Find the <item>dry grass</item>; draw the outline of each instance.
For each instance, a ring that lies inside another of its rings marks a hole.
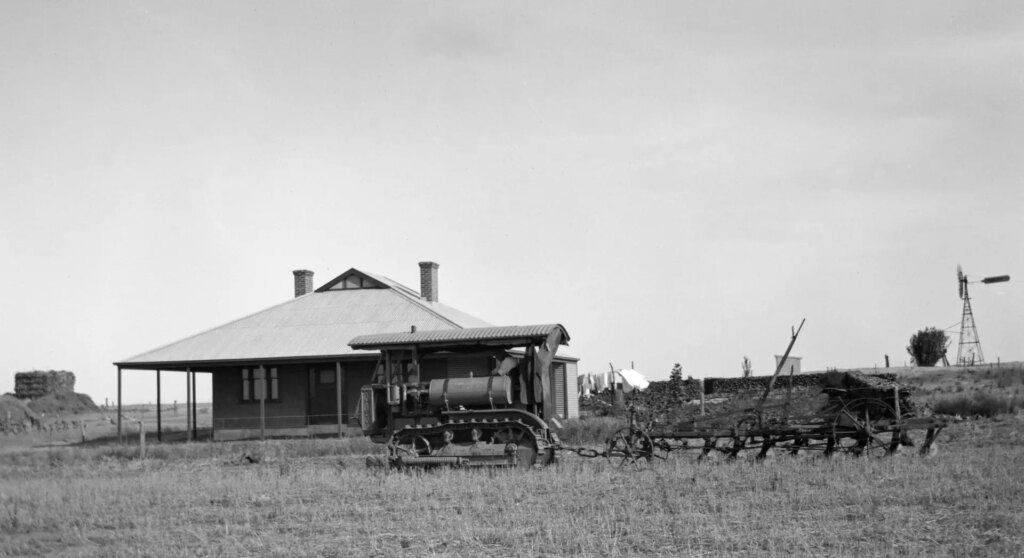
[[[195,556],[585,556],[678,555],[797,556],[954,555],[1008,556],[1024,554],[1024,487],[1018,478],[1024,464],[1024,419],[1012,417],[996,421],[966,421],[953,426],[941,435],[942,453],[924,460],[908,453],[885,460],[772,458],[763,463],[741,462],[697,463],[682,455],[642,473],[615,468],[604,461],[565,456],[556,467],[531,471],[483,471],[441,470],[424,474],[387,472],[364,468],[360,454],[371,447],[361,440],[321,440],[236,444],[197,443],[150,448],[163,456],[139,462],[129,450],[71,449],[5,455],[0,463],[0,552],[13,555]],[[260,464],[239,465],[238,455],[259,451]]]
[[[1015,413],[1024,407],[1024,363],[1011,362],[999,364],[989,364],[972,367],[945,367],[896,369],[899,380],[914,388],[914,399],[929,406],[937,413],[967,417],[989,417]]]
[[[1015,413],[1019,410],[1024,409],[1024,397],[1013,395],[1007,396],[989,392],[976,392],[969,394],[961,394],[936,398],[933,403],[933,410],[938,413],[963,417],[993,417],[1004,414]]]
[[[1024,417],[1004,414],[992,419],[959,421],[941,434],[939,454],[923,460],[910,452],[881,460],[770,457],[766,462],[710,460],[701,464],[681,454],[644,472],[619,469],[600,459],[585,460],[564,452],[558,466],[532,471],[484,471],[440,470],[427,473],[393,473],[364,467],[365,455],[382,451],[364,439],[172,444],[150,444],[147,460],[138,460],[138,448],[101,445],[0,451],[0,554],[80,556],[635,556],[875,556],[904,555],[999,556],[1024,555],[1024,484],[1018,478],[1024,464]],[[1008,400],[1024,389],[1024,369],[1017,363],[1005,368],[935,369],[900,375],[918,387],[918,398],[935,406],[954,401],[988,401],[991,393]],[[596,445],[625,424],[624,419],[604,418],[568,422],[560,433],[566,445]],[[259,461],[248,465],[243,454]]]

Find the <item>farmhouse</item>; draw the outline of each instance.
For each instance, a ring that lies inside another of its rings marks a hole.
[[[122,371],[131,370],[156,370],[157,401],[159,409],[161,372],[184,372],[188,378],[190,435],[195,436],[195,375],[209,373],[212,383],[212,435],[215,440],[243,439],[261,436],[354,435],[360,433],[356,409],[361,387],[370,383],[381,357],[378,351],[354,350],[347,345],[356,336],[407,331],[453,330],[493,325],[439,302],[438,263],[420,262],[421,291],[417,292],[385,277],[353,268],[313,290],[313,271],[294,270],[295,298],[223,325],[118,362],[118,404],[120,408]],[[426,358],[420,364],[421,380],[487,375],[495,366],[493,354],[445,354]],[[555,413],[564,419],[578,416],[576,394],[577,358],[558,353],[551,365],[550,374]],[[265,377],[265,399],[259,398],[257,377]]]

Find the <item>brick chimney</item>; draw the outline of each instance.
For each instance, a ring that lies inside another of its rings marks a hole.
[[[314,272],[307,270],[293,270],[294,280],[294,296],[299,297],[313,291],[313,278]]]
[[[439,264],[428,261],[419,263],[421,284],[420,293],[421,297],[430,302],[438,302],[438,270]]]

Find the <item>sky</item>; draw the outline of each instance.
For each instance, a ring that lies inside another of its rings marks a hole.
[[[956,265],[971,279],[1009,273],[1011,282],[970,286],[974,316],[986,360],[1024,360],[1024,149],[1024,5],[1017,2],[341,2],[53,2],[0,2],[0,392],[12,391],[16,371],[60,369],[76,372],[78,389],[99,402],[116,398],[116,362],[290,299],[294,269],[313,269],[317,286],[353,267],[418,288],[418,261],[438,262],[441,301],[497,325],[564,323],[582,372],[633,366],[651,379],[665,379],[677,361],[687,377],[737,376],[747,356],[756,374],[770,374],[800,320],[807,320],[793,351],[805,371],[905,364],[909,337],[926,326],[949,330],[955,353],[963,302],[956,295]],[[125,371],[125,402],[154,401],[155,373]],[[164,379],[164,400],[184,399],[184,375]],[[209,400],[208,380],[201,378],[199,400]]]

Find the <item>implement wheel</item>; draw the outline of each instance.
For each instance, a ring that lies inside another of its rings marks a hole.
[[[893,452],[899,444],[901,433],[901,426],[894,409],[885,401],[878,399],[856,399],[844,403],[835,416],[832,426],[832,434],[826,454],[844,453],[860,457],[883,457]]]
[[[606,442],[606,454],[610,462],[618,461],[619,468],[630,464],[637,470],[642,470],[647,468],[655,454],[656,447],[649,436],[643,431],[637,428],[627,427],[614,433]]]

